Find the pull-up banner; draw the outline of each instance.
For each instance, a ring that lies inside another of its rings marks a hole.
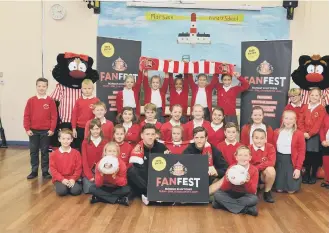
[[[138,75],[138,69],[139,59],[141,55],[141,41],[136,41],[102,37],[97,37],[97,67],[100,77],[99,81],[96,83],[97,97],[106,104],[107,108],[106,119],[110,120],[114,122],[117,116],[116,99],[116,94],[123,89],[125,77],[129,74],[132,74],[136,79]]]
[[[240,125],[242,126],[248,122],[250,118],[252,109],[255,106],[260,106],[263,108],[265,116],[264,121],[274,129],[280,127],[280,119],[287,101],[287,95],[290,84],[291,67],[292,45],[292,40],[281,40],[279,41],[260,41],[242,42],[241,50],[241,74],[250,82],[250,87],[248,91],[244,92],[241,96],[241,112]]]

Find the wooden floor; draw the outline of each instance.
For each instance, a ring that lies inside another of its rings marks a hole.
[[[24,148],[16,148],[14,149],[0,149],[0,233],[10,232],[15,233],[85,233],[89,232],[96,233],[124,233],[142,233],[146,232],[159,233],[213,233],[217,232],[222,233],[228,232],[233,233],[255,233],[259,232],[280,233],[292,232],[301,233],[329,233],[329,190],[321,188],[319,182],[315,185],[303,186],[301,192],[295,195],[283,194],[275,194],[276,204],[266,204],[261,200],[259,206],[259,216],[257,217],[231,214],[227,212],[212,209],[210,205],[202,206],[143,206],[140,200],[136,200],[128,207],[106,204],[98,204],[90,205],[88,195],[61,197],[56,197],[51,181],[44,181],[40,178],[29,182],[25,177],[29,172],[29,157],[28,150]]]

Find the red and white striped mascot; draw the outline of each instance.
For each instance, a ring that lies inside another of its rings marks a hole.
[[[83,79],[90,79],[94,83],[99,79],[99,75],[97,70],[92,69],[92,67],[94,60],[87,55],[77,54],[69,52],[58,54],[57,59],[57,63],[52,72],[53,77],[58,83],[54,91],[50,96],[52,98],[55,100],[58,107],[59,121],[54,135],[51,140],[51,145],[54,147],[58,147],[58,130],[63,128],[67,128],[72,129],[71,122],[71,117],[73,108],[77,99],[81,97],[81,87]]]

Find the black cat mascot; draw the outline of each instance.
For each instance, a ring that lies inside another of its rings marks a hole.
[[[322,103],[326,108],[328,115],[329,113],[329,67],[328,69],[329,61],[329,56],[327,55],[322,57],[319,55],[307,56],[309,55],[302,55],[299,59],[299,67],[293,72],[291,76],[294,83],[298,85],[302,90],[302,104],[308,104],[309,100],[308,95],[308,91],[315,87],[320,88],[322,93]],[[324,176],[323,167],[320,167],[317,172],[317,178],[323,178]],[[329,155],[329,148],[322,147],[322,152]],[[329,161],[327,163],[327,169],[325,166],[324,169],[329,173]],[[329,157],[324,155],[323,160],[329,160]]]
[[[51,95],[51,97],[55,100],[58,107],[59,121],[54,135],[51,140],[51,144],[54,148],[59,146],[58,139],[58,130],[63,128],[67,128],[72,129],[71,122],[71,116],[73,108],[77,99],[81,97],[81,87],[83,79],[90,79],[94,83],[99,79],[99,75],[97,71],[92,69],[93,62],[94,62],[92,58],[86,55],[72,53],[66,52],[67,53],[62,53],[57,56],[57,63],[52,72],[53,77],[58,83],[55,89]]]

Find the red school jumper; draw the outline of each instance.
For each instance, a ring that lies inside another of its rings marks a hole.
[[[71,147],[69,152],[65,152],[61,153],[60,148],[50,154],[50,159],[49,157],[50,165],[50,170],[52,177],[52,182],[55,183],[56,181],[61,182],[65,179],[72,179],[76,181],[80,178],[82,170],[82,165],[80,152],[72,148]]]
[[[265,143],[264,147],[264,151],[261,149],[257,149],[257,152],[255,149],[253,145],[249,145],[249,148],[251,152],[252,158],[250,162],[252,165],[256,167],[259,171],[259,172],[264,170],[268,167],[274,167],[276,162],[276,152],[275,148],[272,144],[268,143]]]
[[[131,164],[129,164],[129,160],[131,155],[131,152],[133,148],[128,142],[123,142],[123,143],[119,145],[120,149],[120,157],[127,167],[127,168],[130,167]]]
[[[327,133],[329,130],[329,113],[325,114],[322,124],[319,134],[320,134],[320,142],[327,141],[326,138]],[[329,183],[329,154],[328,154],[324,152],[323,155],[322,159],[323,161],[323,167],[325,174],[325,182],[328,183]],[[328,147],[324,149],[327,151],[328,151]]]
[[[320,104],[311,112],[309,108],[308,110],[308,105],[304,105],[300,113],[300,117],[298,121],[298,129],[302,131],[304,133],[308,133],[310,137],[314,136],[314,135],[318,134],[324,118],[326,111],[325,113],[325,108]]]
[[[143,79],[142,71],[139,71],[138,73],[138,77],[135,84],[132,88],[133,92],[134,92],[134,96],[136,103],[136,114],[139,118],[140,116],[140,108],[139,95]],[[123,90],[122,90],[118,92],[116,98],[116,105],[118,114],[121,113],[124,106],[123,105]]]
[[[242,127],[241,134],[240,142],[244,145],[248,146],[253,142],[250,142],[250,136],[251,124],[247,124]],[[272,144],[273,142],[273,131],[272,127],[268,125],[267,127],[266,134],[267,138],[267,142]]]
[[[241,76],[237,79],[240,81],[241,85],[232,87],[227,91],[223,88],[223,84],[218,82],[217,86],[217,104],[218,106],[223,108],[224,110],[225,115],[232,116],[236,116],[236,99],[238,95],[242,92],[246,91],[250,87],[249,83],[246,79]],[[218,77],[217,80],[218,81]]]
[[[228,164],[229,166],[233,165],[237,163],[235,156],[235,153],[238,147],[242,146],[242,144],[236,141],[235,144],[227,143],[226,140],[225,140],[215,146],[217,147],[217,148],[222,154],[225,160]]]
[[[172,73],[170,73],[169,76],[169,81],[170,101],[170,110],[172,110],[172,107],[177,104],[181,105],[183,110],[182,113],[183,117],[187,115],[188,103],[188,97],[189,87],[188,78],[188,74],[184,74],[183,84],[183,88],[181,92],[179,93],[177,92],[175,88],[175,84]]]
[[[101,100],[95,97],[91,98],[88,98],[80,97],[76,102],[73,109],[71,122],[72,124],[72,128],[75,129],[78,127],[81,128],[85,128],[87,122],[95,117],[92,111],[93,111],[93,105]]]
[[[165,141],[164,143],[165,145],[171,153],[172,154],[178,155],[182,155],[184,151],[188,146],[190,142],[188,141],[183,141],[179,144],[177,144],[172,141]]]
[[[155,124],[152,125],[156,125],[155,126],[159,131],[161,129],[162,125],[161,123],[157,121]],[[140,128],[142,129],[145,124],[146,124],[145,120],[140,123]],[[150,124],[152,124],[151,122]]]
[[[84,139],[82,143],[82,164],[83,168],[82,173],[83,177],[85,177],[89,180],[90,180],[95,177],[94,176],[93,172],[92,174],[92,169],[100,160],[102,158],[104,146],[106,145],[107,141],[103,139],[96,148],[95,144],[91,141],[90,140],[89,144],[87,139]]]
[[[226,175],[224,176],[223,182],[220,188],[220,190],[225,191],[231,191],[243,193],[256,194],[257,190],[259,175],[257,168],[251,164],[250,163],[248,171],[250,178],[250,180],[242,185],[233,185],[228,179]],[[229,170],[233,165],[231,165],[227,170],[226,174]],[[233,164],[236,165],[236,164],[237,163]]]
[[[291,159],[294,169],[296,169],[301,170],[302,168],[305,157],[306,148],[306,144],[303,132],[299,130],[296,130],[293,134],[292,138],[291,147]],[[280,131],[280,129],[276,129],[274,132],[274,138],[273,136],[275,151],[277,148],[277,141],[279,137]]]
[[[141,140],[140,138],[140,134],[141,130],[139,125],[137,124],[133,124],[128,130],[126,133],[124,141],[125,140],[127,142],[133,147]]]
[[[161,138],[164,142],[165,141],[171,142],[172,140],[172,129],[173,125],[172,125],[170,120],[167,122],[166,122],[162,125],[160,130],[161,134]],[[183,125],[182,124],[178,124],[181,125],[183,128]]]
[[[218,75],[216,74],[214,74],[210,83],[205,88],[207,100],[207,104],[211,117],[212,111],[212,92],[218,82]],[[195,104],[197,93],[199,89],[198,85],[194,82],[193,77],[190,73],[188,77],[189,84],[191,88],[192,92],[191,106],[193,107]]]
[[[114,179],[112,175],[100,174],[102,173],[98,170],[100,169],[96,169],[95,174],[95,183],[96,187],[100,187],[107,184],[108,185],[121,186],[119,187],[126,186],[127,184],[127,169],[125,164],[119,157],[119,170],[116,174]],[[95,166],[98,167],[98,164]]]
[[[151,103],[152,90],[149,83],[148,76],[144,75],[143,78],[144,96],[144,104]],[[166,98],[165,100],[166,93],[168,88],[169,78],[164,78],[164,81],[162,85],[159,90],[160,91],[160,95],[162,100],[162,115],[165,116]]]
[[[24,112],[24,120],[23,122],[24,128],[27,132],[28,131],[32,129],[37,130],[50,130],[54,132],[56,127],[57,121],[57,112],[55,102],[48,95],[46,98],[42,98],[38,99],[38,98],[39,97],[35,96],[30,98],[27,102]]]
[[[219,143],[224,141],[225,140],[224,127],[219,128],[216,132],[211,126],[208,130],[208,142],[214,146],[217,146]]]
[[[193,133],[194,125],[194,121],[192,121],[194,120],[190,121],[183,125],[184,133],[183,131],[184,135],[183,140],[188,141],[193,139]],[[211,123],[209,121],[205,120],[203,120],[202,128],[203,126],[207,131],[208,132],[209,132],[211,127]]]
[[[112,141],[113,136],[113,132],[114,126],[112,122],[108,120],[106,120],[106,122],[101,124],[101,129],[103,134],[103,138],[108,141]],[[87,138],[89,134],[89,128],[91,120],[90,120],[86,123],[85,127],[84,136],[84,138]]]

